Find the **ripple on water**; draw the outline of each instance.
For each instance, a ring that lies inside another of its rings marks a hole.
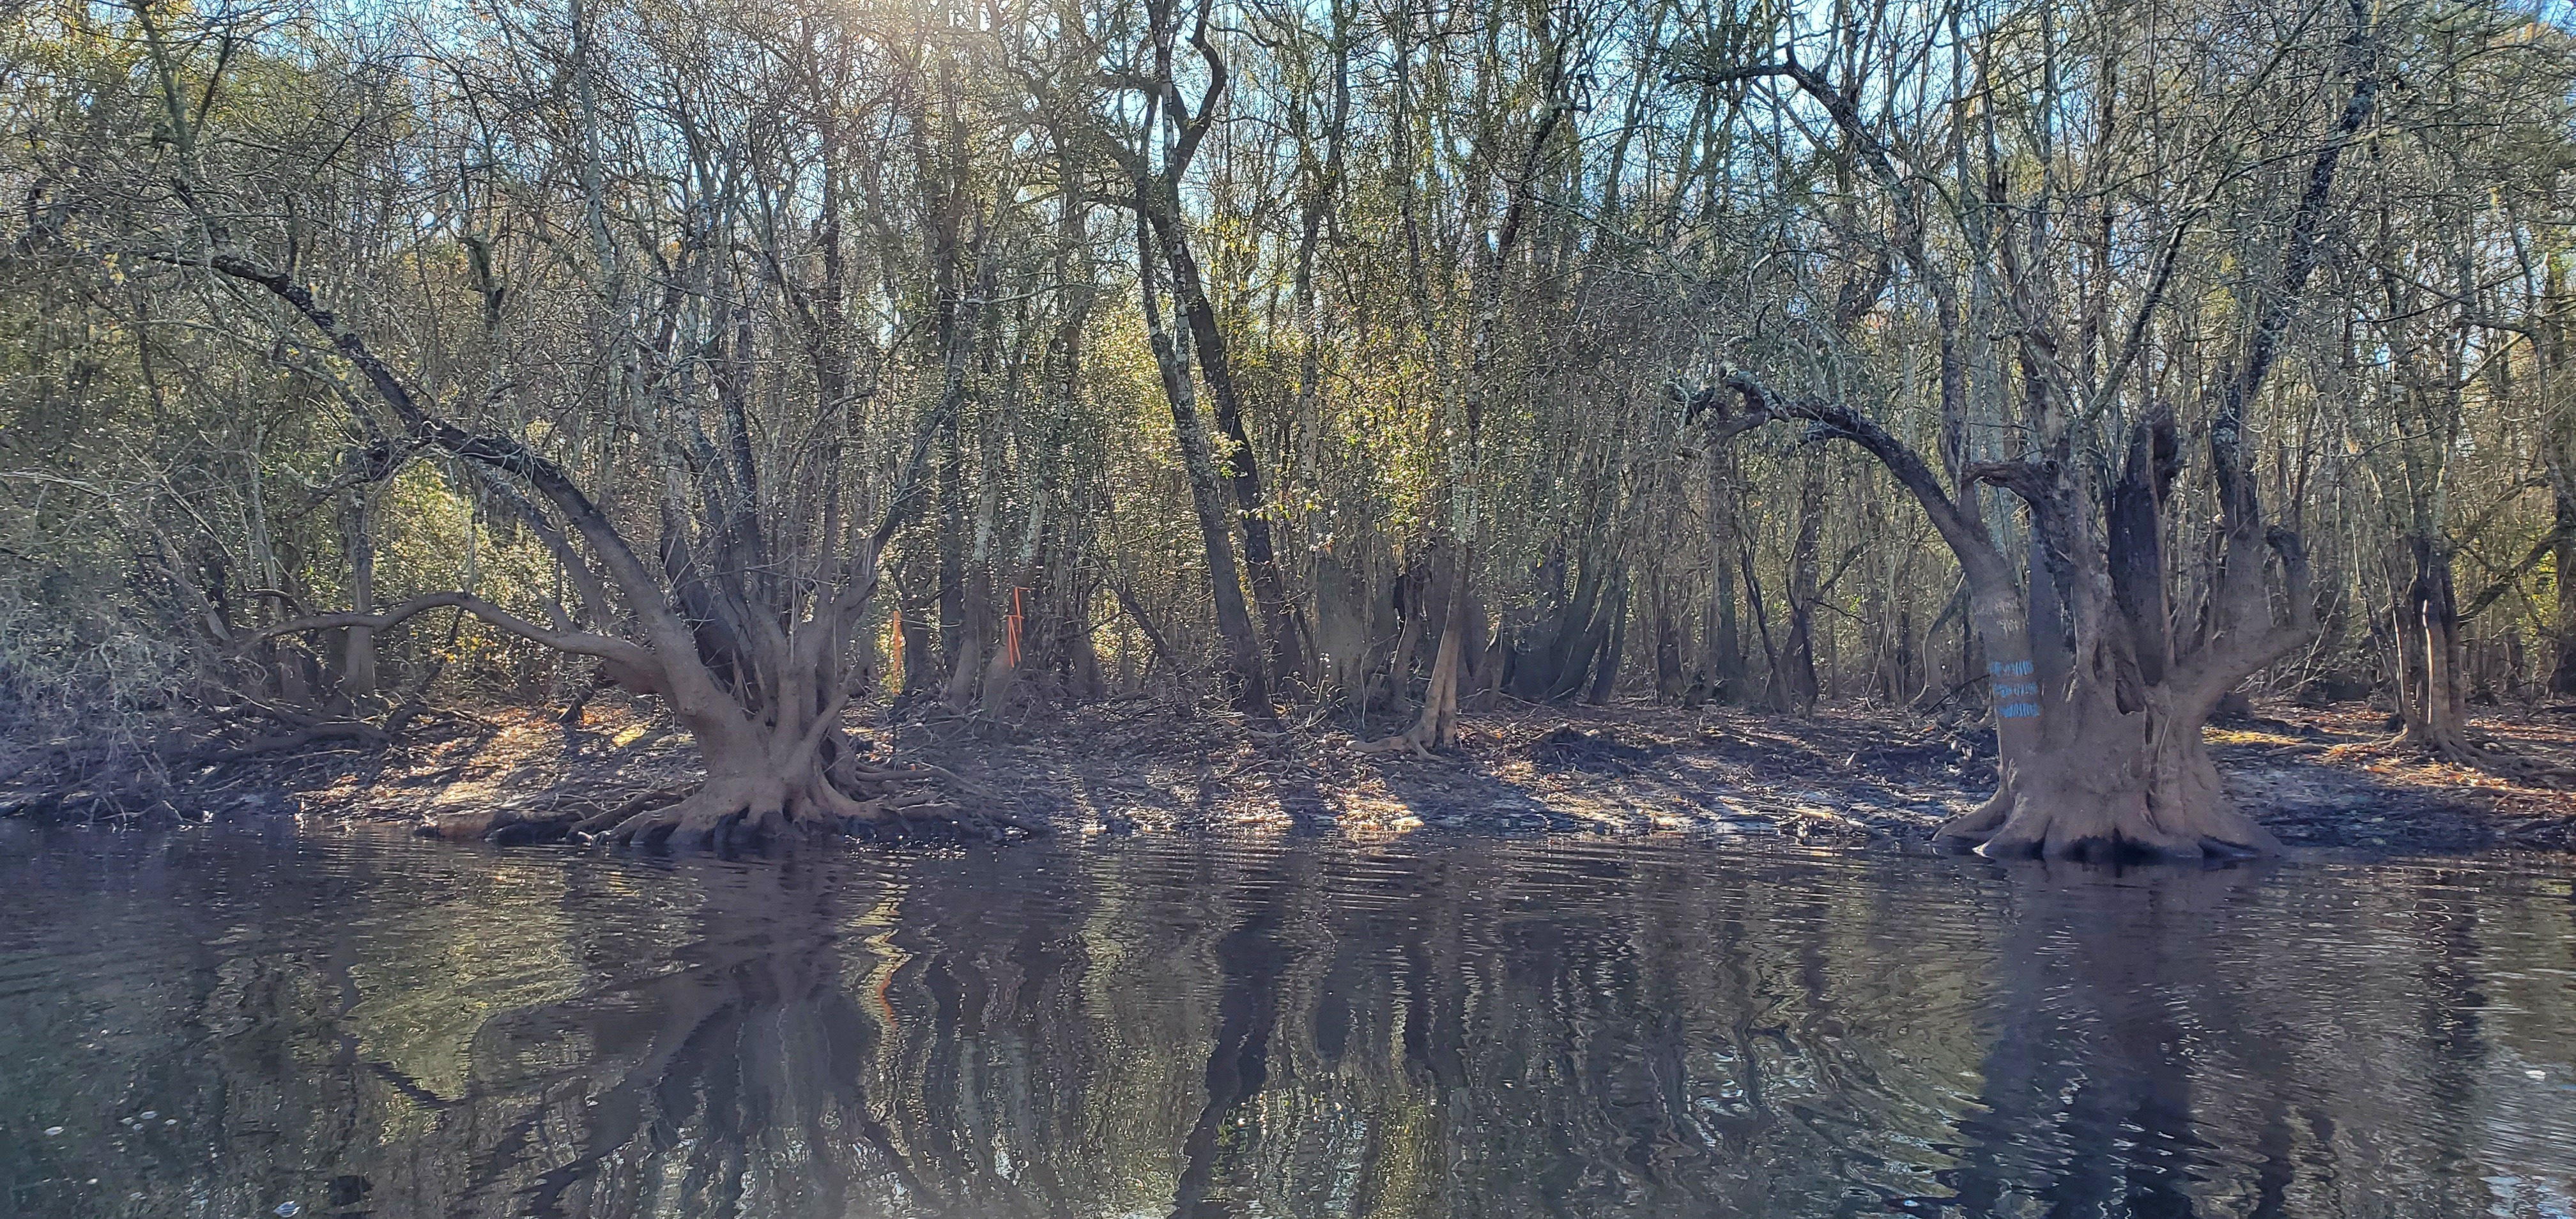
[[[308,839],[208,833],[26,835],[0,879],[0,1165],[21,1214],[331,1213],[904,1215],[1049,1213],[1516,1214],[2554,1214],[2576,1208],[2576,909],[2566,865],[2523,859],[2110,874],[1943,859],[1653,841],[1065,838],[999,850],[819,853],[787,862],[635,859],[562,850],[474,851],[364,835]]]

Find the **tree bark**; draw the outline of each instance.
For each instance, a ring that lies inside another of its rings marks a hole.
[[[1158,300],[1159,282],[1143,203],[1138,204],[1140,281],[1150,343],[1161,377],[1192,498],[1215,601],[1218,630],[1226,646],[1225,676],[1228,694],[1241,712],[1265,725],[1275,722],[1276,714],[1269,701],[1266,663],[1245,602],[1233,547],[1231,515],[1215,454],[1196,404],[1187,330],[1167,328]]]
[[[2437,539],[2418,536],[2405,540],[2410,578],[2393,611],[2402,744],[2427,750],[2444,759],[2465,764],[2484,763],[2486,753],[2470,742],[2461,658],[2460,622],[2450,555]]]
[[[459,608],[502,630],[558,651],[597,657],[641,692],[661,696],[697,742],[709,771],[706,786],[678,804],[575,828],[623,841],[672,837],[719,843],[739,837],[778,836],[791,829],[899,828],[938,800],[895,790],[936,774],[868,767],[846,753],[839,722],[849,697],[846,645],[879,588],[878,557],[892,538],[918,514],[931,441],[955,401],[945,396],[919,427],[882,521],[826,572],[819,593],[801,604],[765,606],[760,619],[768,628],[744,644],[756,652],[751,670],[722,676],[702,648],[697,627],[677,609],[686,569],[667,567],[658,579],[612,520],[561,466],[511,436],[467,430],[424,409],[406,381],[296,279],[237,253],[222,250],[205,261],[209,269],[271,292],[306,319],[360,375],[415,441],[524,482],[554,509],[586,543],[599,568],[578,582],[616,588],[634,621],[635,637],[538,626],[466,592],[430,594],[380,614],[347,612],[301,617],[271,627],[246,644],[284,634],[353,627],[379,633],[433,607]],[[996,836],[1008,822],[973,810],[940,806],[940,819]],[[721,530],[720,517],[701,523]]]
[[[374,590],[375,554],[373,539],[373,485],[363,482],[347,491],[343,519],[343,536],[350,572],[351,608],[361,615],[373,615],[376,606]],[[340,686],[341,697],[353,710],[367,707],[375,701],[379,687],[377,638],[372,628],[354,624],[345,629]]]
[[[1426,758],[1436,749],[1454,747],[1458,733],[1459,694],[1468,632],[1483,630],[1484,623],[1474,620],[1473,601],[1462,574],[1473,561],[1467,554],[1437,556],[1426,566],[1434,579],[1446,581],[1441,598],[1441,628],[1423,701],[1414,724],[1404,732],[1360,746],[1362,752],[1407,751]],[[1405,633],[1409,639],[1418,637],[1414,624],[1430,612],[1426,605],[1410,618]],[[1403,668],[1390,673],[1390,680],[1400,688],[1405,676]]]
[[[1625,649],[1629,617],[1627,582],[1623,576],[1611,601],[1609,633],[1594,664],[1593,675],[1584,701],[1594,705],[1606,704],[1614,691],[1621,659]]]
[[[2003,207],[2001,175],[1973,186],[1964,141],[1958,145],[1962,191],[1996,193],[1987,202],[1964,204],[1958,218],[1975,258],[1997,258],[1973,284],[2002,283],[2026,397],[2021,450],[2012,461],[1973,461],[1966,447],[1967,407],[1956,284],[1925,239],[1928,201],[1963,194],[1935,190],[1861,117],[1861,97],[1794,59],[1685,75],[1708,84],[1785,76],[1824,108],[1852,155],[1892,197],[1895,246],[1934,298],[1941,337],[1942,460],[1949,486],[1911,448],[1847,403],[1817,397],[1783,398],[1740,369],[1689,400],[1691,416],[1715,407],[1711,444],[1776,419],[1803,420],[1817,436],[1846,440],[1872,454],[1924,511],[1959,563],[1969,593],[1970,621],[1985,650],[2001,761],[1999,790],[1978,811],[1946,823],[1939,836],[1989,853],[2107,858],[2263,851],[2277,844],[2227,805],[2201,738],[2210,711],[2242,680],[2315,636],[2315,606],[2302,544],[2287,530],[2267,529],[2246,449],[2247,409],[2274,365],[2314,268],[2339,161],[2372,114],[2379,83],[2372,12],[2354,0],[2346,46],[2351,92],[2310,162],[2275,281],[2250,285],[2248,336],[2239,361],[2211,381],[2210,455],[2221,512],[2218,560],[2192,654],[2169,666],[2165,682],[2146,685],[2128,645],[2153,612],[2144,594],[2145,552],[2162,548],[2155,514],[2115,493],[2099,500],[2074,439],[2111,401],[2138,352],[2185,227],[2177,225],[2111,371],[2078,387],[2062,363],[2051,280],[2023,263],[2013,226],[2026,225],[2033,257],[2039,255],[2044,212]],[[1977,496],[1988,482],[2013,494],[2027,507],[2035,562],[2008,564],[1987,531]],[[2277,557],[2290,614],[2276,621],[2265,571]],[[2153,437],[2148,460],[2134,465],[2153,480]],[[2022,593],[2014,567],[2029,573],[2030,594]]]
[[[1703,650],[1702,681],[1712,699],[1732,702],[1741,698],[1745,669],[1736,587],[1737,540],[1735,536],[1733,487],[1729,475],[1734,456],[1730,449],[1714,449],[1707,454],[1707,555],[1712,582]]]
[[[2554,525],[2551,552],[2555,584],[2554,613],[2551,634],[2558,654],[2548,684],[2552,695],[2576,695],[2576,487],[2571,487],[2567,480],[2576,477],[2576,470],[2554,472]]]
[[[1220,463],[1234,498],[1244,538],[1244,563],[1262,619],[1272,680],[1280,682],[1302,679],[1305,665],[1295,619],[1276,554],[1259,466],[1246,427],[1226,340],[1205,290],[1200,271],[1176,220],[1158,212],[1152,218],[1171,268],[1175,294],[1190,329],[1193,351],[1213,401],[1215,421],[1226,448]]]
[[[1802,484],[1786,592],[1788,619],[1782,658],[1786,665],[1783,683],[1789,709],[1802,716],[1813,713],[1820,691],[1815,660],[1813,630],[1814,610],[1821,596],[1819,564],[1824,514],[1824,483],[1821,474],[1811,469]]]

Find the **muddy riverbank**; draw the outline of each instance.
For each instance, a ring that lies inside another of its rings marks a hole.
[[[1114,834],[1228,828],[1375,836],[1418,831],[1776,834],[1811,841],[1887,846],[1923,843],[1942,819],[1973,805],[1994,783],[1992,747],[1983,732],[1885,712],[1833,711],[1806,718],[1645,705],[1520,707],[1470,716],[1461,749],[1432,759],[1360,752],[1350,725],[1296,723],[1285,740],[1261,737],[1228,720],[1138,703],[1088,707],[1062,719],[1016,723],[932,715],[857,724],[879,763],[934,766],[954,775],[953,796],[1066,832]],[[439,821],[461,826],[492,810],[539,822],[672,798],[697,778],[691,743],[646,707],[603,706],[571,729],[542,714],[510,708],[432,718],[392,743],[344,739],[180,768],[149,802],[104,784],[53,784],[38,770],[0,793],[0,810],[37,819],[138,822],[263,819]],[[2381,716],[2358,704],[2326,709],[2263,706],[2253,718],[2210,730],[2220,765],[2239,801],[2290,845],[2396,853],[2456,853],[2497,847],[2576,848],[2576,796],[2438,762],[2394,747]],[[2576,715],[2541,711],[2479,724],[2496,745],[2527,757],[2576,762]]]

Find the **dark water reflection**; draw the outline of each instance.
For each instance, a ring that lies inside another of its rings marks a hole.
[[[568,852],[481,853],[393,840],[12,833],[0,846],[0,1211],[39,1216],[490,1215],[1564,1215],[2569,1216],[2576,1206],[2576,868],[2510,859],[2113,877],[1956,861],[1586,842],[1235,843],[1058,841],[965,855],[660,864]]]

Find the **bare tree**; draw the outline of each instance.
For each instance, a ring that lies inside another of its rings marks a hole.
[[[1927,516],[1960,565],[1985,662],[2003,763],[2000,788],[1981,809],[1944,825],[1941,834],[1991,853],[2105,858],[2270,850],[2272,837],[2230,806],[2203,741],[2202,725],[2230,689],[2311,639],[2316,623],[2303,543],[2265,518],[2246,431],[2249,406],[2279,361],[2315,268],[2343,157],[2371,119],[2382,78],[2372,14],[2355,4],[2337,44],[2342,100],[2313,144],[2293,209],[2272,221],[2283,245],[2276,265],[2238,290],[2249,320],[2240,346],[2197,389],[2209,412],[2207,458],[2221,513],[2218,567],[2196,615],[2178,624],[2167,600],[2166,505],[2180,468],[2180,429],[2169,408],[2151,399],[2132,414],[2116,468],[2096,461],[2096,437],[2138,364],[2195,220],[2214,198],[2179,200],[2131,274],[2126,323],[2110,314],[2109,292],[2068,293],[2069,274],[2115,275],[2088,228],[2113,208],[2109,164],[2068,154],[2054,125],[2068,100],[2054,35],[2042,25],[2036,65],[1983,52],[1979,72],[2026,71],[2039,77],[2030,110],[2012,117],[2021,152],[2043,166],[2038,182],[2017,184],[2002,160],[2005,119],[1993,114],[1900,149],[1863,112],[1863,90],[1799,60],[1792,45],[1773,63],[1714,67],[1685,77],[1716,88],[1779,80],[1814,102],[1886,197],[1887,241],[1934,303],[1940,339],[1941,472],[1860,404],[1826,391],[1783,392],[1741,367],[1691,399],[1711,414],[1712,441],[1778,420],[1803,421],[1819,436],[1855,444],[1881,463]],[[1971,456],[1960,280],[1992,282],[2021,379],[2011,453]],[[2089,86],[2095,151],[2113,146],[2127,93],[2115,46],[2101,47]],[[1989,485],[2010,493],[2029,515],[2030,563],[2009,558],[1976,494]],[[1933,225],[1946,218],[1960,253],[1944,255]],[[1945,138],[1956,175],[1939,177]],[[2278,564],[2281,609],[2266,577]]]

